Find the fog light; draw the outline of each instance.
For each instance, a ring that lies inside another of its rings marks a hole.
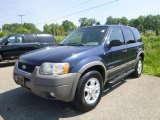
[[[51,95],[49,96],[55,97],[55,94],[52,92],[48,93]]]

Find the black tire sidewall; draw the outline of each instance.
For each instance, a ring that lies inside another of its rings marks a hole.
[[[101,74],[97,71],[90,71],[88,72],[84,75],[82,76],[79,82],[76,93],[75,102],[77,103],[75,103],[77,107],[84,111],[88,111],[94,108],[98,104],[100,100],[102,95],[103,89],[102,85],[103,81]],[[100,84],[100,94],[96,102],[92,104],[89,104],[85,101],[84,96],[84,91],[85,85],[88,81],[88,80],[92,78],[97,78]]]

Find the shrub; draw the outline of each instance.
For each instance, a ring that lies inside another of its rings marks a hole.
[[[160,53],[159,55],[160,49],[160,37],[156,36],[143,36],[143,39],[145,51],[145,55],[144,68],[144,73],[157,76],[160,76]]]

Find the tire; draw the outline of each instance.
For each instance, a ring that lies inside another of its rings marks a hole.
[[[96,107],[100,100],[102,95],[103,89],[102,85],[103,79],[100,73],[96,71],[92,70],[94,71],[90,71],[83,75],[79,81],[78,84],[76,92],[75,98],[73,102],[75,107],[82,111],[89,111]]]
[[[137,78],[141,76],[143,69],[143,61],[141,57],[139,57],[137,63],[136,68],[135,66],[135,70],[132,74],[132,77]]]

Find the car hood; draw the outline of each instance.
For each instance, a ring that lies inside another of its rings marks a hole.
[[[20,56],[19,61],[24,63],[33,64],[39,66],[44,62],[53,62],[57,63],[58,62],[62,62],[66,59],[73,56],[73,55],[78,54],[87,50],[90,49],[94,48],[96,46],[56,46],[54,47],[48,47],[43,49],[37,50],[24,54]]]

